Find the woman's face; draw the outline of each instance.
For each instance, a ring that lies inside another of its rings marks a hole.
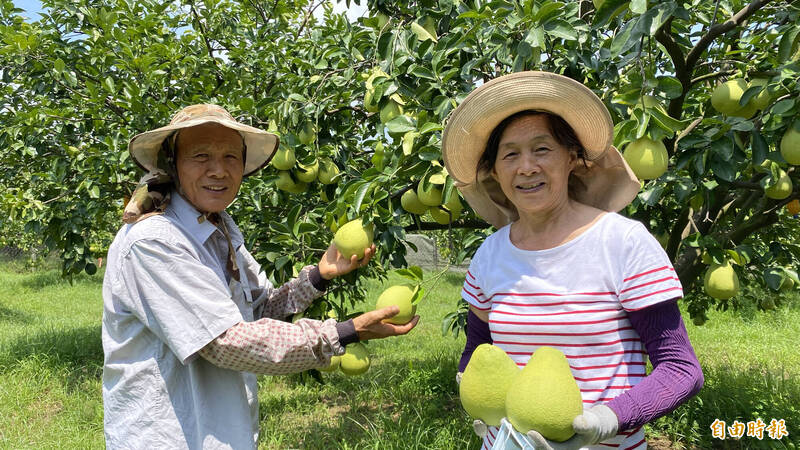
[[[551,134],[548,118],[544,115],[532,115],[518,118],[509,124],[501,135],[492,175],[508,198],[516,207],[520,214],[537,214],[555,210],[568,201],[568,181],[570,172],[574,169],[577,159],[576,153],[559,144]]]

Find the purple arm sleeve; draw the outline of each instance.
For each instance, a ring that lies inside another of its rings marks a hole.
[[[653,371],[634,387],[610,401],[607,406],[615,412],[619,420],[619,430],[626,430],[634,428],[671,412],[681,404],[699,392],[703,385],[704,379],[702,371],[689,339],[675,299],[663,302],[641,310],[628,312],[629,320],[638,333],[645,347],[653,367]]]
[[[482,320],[470,310],[467,317],[466,336],[467,334],[466,344],[459,363],[459,373],[464,371],[476,347],[481,344],[486,343],[492,344],[490,331],[488,323]]]

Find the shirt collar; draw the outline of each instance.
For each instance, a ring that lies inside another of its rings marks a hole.
[[[222,231],[214,224],[207,220],[198,221],[198,218],[203,215],[182,196],[177,191],[173,191],[171,195],[170,207],[171,207],[180,224],[193,236],[203,243],[216,231],[222,234]],[[219,214],[226,224],[230,234],[232,245],[238,249],[243,243],[243,237],[241,231],[227,212],[223,211]]]

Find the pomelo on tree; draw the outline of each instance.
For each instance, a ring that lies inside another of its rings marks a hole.
[[[800,165],[800,131],[798,131],[792,126],[790,126],[781,139],[780,144],[780,153],[787,162],[792,165]]]
[[[441,206],[433,206],[429,208],[429,211],[434,220],[438,223],[444,225],[451,223],[459,218],[463,209],[463,207],[459,199],[457,192],[453,192],[447,202]]]
[[[403,113],[403,109],[401,105],[394,100],[391,99],[387,101],[386,105],[381,108],[380,113],[380,121],[385,124],[397,117]]]
[[[416,305],[412,303],[416,290],[416,286],[409,284],[400,284],[388,288],[381,293],[377,300],[375,308],[377,310],[393,305],[397,305],[399,309],[399,313],[388,319],[383,320],[383,322],[401,325],[405,324],[412,320],[416,311]]]
[[[334,179],[340,172],[338,167],[331,159],[327,158],[322,158],[319,162],[319,169],[317,175],[319,181],[323,184],[334,184]]]
[[[340,357],[340,370],[347,375],[357,375],[365,373],[370,368],[370,361],[368,352],[365,346],[360,342],[356,342],[347,345],[345,353]]]
[[[780,177],[774,185],[765,189],[765,195],[769,198],[779,200],[787,198],[792,192],[793,187],[791,179],[785,171],[781,170],[780,173]]]
[[[279,189],[290,193],[297,194],[301,193],[306,191],[307,187],[307,183],[302,182],[298,181],[294,181],[291,176],[289,171],[278,171],[278,180],[276,181],[276,185]]]
[[[753,105],[756,109],[760,110],[764,110],[769,105],[772,100],[772,97],[766,88],[769,80],[764,78],[757,78],[752,80],[751,79],[750,87],[757,86],[762,86],[762,90],[754,97],[747,103]]]
[[[738,294],[739,288],[739,283],[738,276],[729,261],[722,264],[713,264],[707,269],[704,279],[704,288],[706,293],[710,296],[717,299],[728,299],[733,297]]]
[[[334,236],[333,242],[341,255],[348,260],[355,254],[359,260],[364,257],[365,250],[372,245],[374,232],[373,225],[363,226],[360,218],[348,222],[338,228]]]
[[[442,189],[447,177],[441,173],[434,173],[423,178],[419,183],[417,189],[417,197],[422,204],[428,206],[441,206],[443,190]],[[427,179],[427,188],[425,182]]]
[[[624,158],[638,178],[643,180],[659,178],[667,169],[668,163],[668,155],[665,145],[660,141],[655,141],[647,137],[643,137],[628,144],[623,154]]]
[[[414,189],[408,189],[401,197],[401,205],[404,210],[410,213],[418,215],[423,215],[428,209],[428,207],[421,203]]]
[[[306,145],[310,145],[315,141],[317,136],[317,132],[313,122],[309,121],[305,121],[302,126],[298,134],[298,138],[302,144]]]
[[[299,181],[306,183],[310,183],[316,180],[319,167],[319,163],[316,159],[310,164],[305,164],[299,163],[296,175]]]
[[[712,93],[711,100],[712,106],[721,113],[727,115],[732,115],[743,108],[738,104],[743,94],[748,88],[746,81],[741,78],[737,78],[726,81],[717,86]]]
[[[280,147],[276,152],[274,156],[271,161],[271,165],[279,170],[286,171],[292,169],[296,161],[295,157],[295,153],[293,149],[284,147]]]

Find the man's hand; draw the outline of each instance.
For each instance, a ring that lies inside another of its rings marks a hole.
[[[374,244],[365,250],[364,257],[359,260],[355,254],[348,260],[341,255],[335,245],[331,244],[322,257],[318,266],[323,279],[329,280],[338,276],[348,273],[357,268],[365,266],[376,252],[376,248]]]
[[[399,309],[395,304],[381,309],[365,313],[352,319],[355,329],[358,334],[359,340],[363,341],[365,340],[376,339],[405,334],[415,327],[419,320],[419,316],[414,316],[411,321],[404,325],[397,325],[381,322],[399,313]]]
[[[534,442],[536,450],[576,450],[586,446],[597,444],[616,435],[618,430],[619,423],[616,414],[608,407],[604,405],[597,405],[586,411],[581,415],[577,416],[573,421],[573,428],[576,434],[571,438],[563,442],[556,442],[548,440],[539,433],[533,430],[529,431],[526,435]]]

